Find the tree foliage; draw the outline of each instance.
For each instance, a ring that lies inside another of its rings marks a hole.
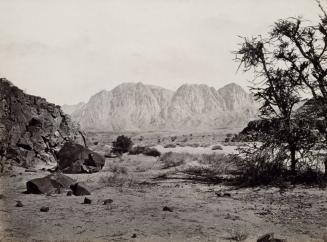
[[[327,119],[327,15],[318,1],[323,14],[318,24],[312,25],[300,18],[291,18],[278,20],[274,25],[271,31],[266,38],[260,36],[249,38],[243,38],[243,42],[239,50],[235,52],[237,60],[244,71],[253,71],[255,76],[251,90],[256,100],[261,104],[260,109],[260,117],[263,119],[274,119],[278,121],[278,129],[272,129],[265,133],[264,141],[260,151],[273,148],[273,154],[276,158],[290,161],[292,174],[296,174],[296,165],[299,160],[305,154],[309,154],[318,141],[320,137],[314,130],[312,117],[323,117],[326,123]],[[303,97],[305,93],[310,93],[312,97],[314,109],[310,108],[310,112],[315,112],[316,116],[305,112],[300,116],[294,116],[297,107],[305,100]],[[325,141],[327,137],[326,127],[318,130],[325,135]],[[287,155],[282,158],[278,155],[282,151]]]

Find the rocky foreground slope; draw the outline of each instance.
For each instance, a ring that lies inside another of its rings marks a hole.
[[[21,90],[5,79],[1,78],[0,83],[0,169],[3,170],[6,163],[16,162],[21,165],[28,167],[32,166],[40,162],[55,162],[56,153],[63,145],[67,141],[72,141],[85,145],[85,140],[83,133],[79,130],[79,126],[72,121],[68,115],[64,114],[60,107],[54,104],[49,103],[43,98],[26,94]]]
[[[102,91],[92,96],[88,102],[84,105],[78,104],[75,108],[72,106],[64,106],[63,109],[70,113],[75,121],[79,122],[82,128],[90,130],[115,131],[131,131],[160,130],[164,129],[169,130],[193,129],[206,130],[210,130],[219,128],[238,127],[246,125],[255,115],[257,110],[257,106],[251,95],[245,92],[243,88],[238,85],[233,83],[218,89],[201,84],[184,84],[174,92],[160,87],[145,85],[142,83],[124,83],[109,91]]]

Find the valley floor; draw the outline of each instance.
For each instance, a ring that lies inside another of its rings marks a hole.
[[[25,182],[33,178],[42,177],[49,173],[40,171],[32,173],[16,168],[15,175],[7,175],[0,177],[0,241],[242,241],[255,241],[260,236],[267,233],[275,233],[275,237],[285,239],[289,241],[327,241],[327,191],[322,189],[297,187],[283,191],[276,188],[237,189],[233,187],[195,183],[178,174],[174,168],[167,170],[161,168],[157,158],[139,155],[135,156],[127,156],[120,160],[107,159],[106,167],[101,172],[93,174],[68,175],[76,180],[86,182],[92,190],[92,195],[87,196],[92,200],[92,204],[83,204],[84,197],[68,196],[64,193],[49,196],[43,195],[24,194],[26,187]],[[113,165],[128,168],[118,176],[113,174]],[[176,174],[167,179],[153,179],[161,176],[165,174]],[[103,205],[104,199],[112,199],[113,203],[109,205]],[[49,206],[49,212],[40,212],[41,206]],[[15,207],[17,199],[23,203],[24,207]],[[169,207],[172,211],[162,211],[165,206]],[[231,196],[216,196],[222,192]]]

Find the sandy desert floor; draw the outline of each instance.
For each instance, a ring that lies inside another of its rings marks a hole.
[[[163,169],[158,158],[141,155],[126,155],[122,158],[107,159],[105,168],[100,173],[68,175],[78,181],[86,182],[91,189],[92,195],[87,196],[92,200],[92,204],[83,204],[84,197],[74,196],[66,196],[65,192],[48,196],[44,195],[24,194],[27,181],[33,178],[42,177],[49,173],[44,171],[28,172],[21,168],[16,168],[13,174],[0,177],[0,241],[255,241],[260,236],[267,233],[274,233],[276,238],[287,239],[287,241],[327,241],[327,190],[318,188],[296,187],[285,190],[277,188],[238,188],[229,186],[205,184],[189,180],[178,172],[179,168]],[[216,195],[222,192],[230,193],[230,197],[221,197]],[[103,205],[104,199],[112,199],[113,203],[109,205]],[[40,212],[41,206],[49,206],[49,212]],[[164,174],[174,174],[166,179],[156,179]],[[23,203],[24,207],[15,207],[17,199]],[[233,147],[224,147],[225,152],[233,152]],[[122,167],[126,167],[123,173],[115,174]],[[173,211],[162,211],[165,206],[169,207]],[[165,152],[163,147],[160,151]]]

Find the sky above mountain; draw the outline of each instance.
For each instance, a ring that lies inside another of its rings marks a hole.
[[[238,35],[249,36],[266,33],[274,22],[280,18],[301,16],[310,21],[316,21],[320,13],[315,0],[166,0],[30,0],[0,0],[0,75],[7,78],[30,94],[40,95],[57,104],[71,104],[87,100],[93,94],[103,89],[110,89],[122,82],[142,82],[148,84],[157,85],[174,90],[183,83],[203,83],[218,88],[232,81],[246,87],[253,75],[236,72],[237,68],[232,51],[237,49],[241,40]]]

